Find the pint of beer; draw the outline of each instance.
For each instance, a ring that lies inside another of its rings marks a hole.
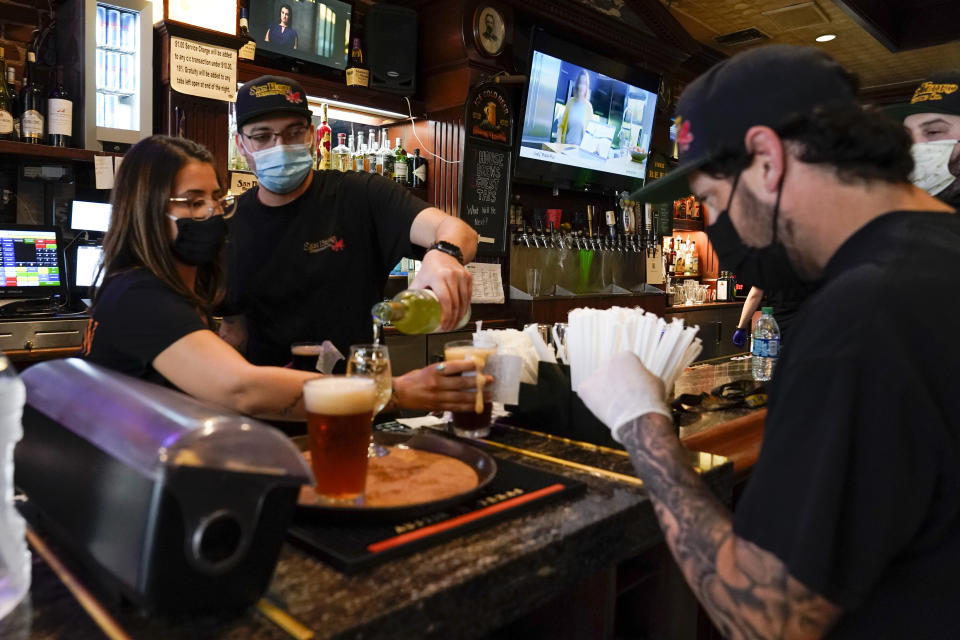
[[[473,360],[476,373],[470,372],[463,375],[476,375],[478,383],[476,389],[476,398],[474,410],[467,412],[452,412],[454,432],[461,437],[478,438],[488,435],[490,430],[492,403],[484,401],[483,394],[485,377],[483,375],[484,367],[488,356],[497,352],[496,343],[467,340],[449,342],[444,347],[444,359],[448,361],[455,360]]]
[[[334,504],[362,504],[367,470],[367,451],[371,436],[376,394],[375,382],[371,378],[336,376],[326,376],[308,381],[304,384],[304,399],[307,413],[311,461],[316,481],[316,492],[321,500]]]

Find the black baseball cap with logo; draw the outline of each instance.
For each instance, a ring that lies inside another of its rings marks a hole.
[[[746,132],[753,126],[764,125],[775,129],[795,116],[811,113],[818,107],[835,106],[859,106],[855,78],[825,52],[815,48],[786,45],[769,45],[747,51],[719,63],[688,85],[678,100],[675,119],[680,164],[665,176],[632,193],[633,200],[656,203],[668,202],[690,194],[687,175],[724,153],[742,149]]]
[[[301,85],[293,79],[280,76],[265,75],[250,81],[241,86],[237,93],[236,106],[237,125],[238,129],[251,120],[264,115],[286,113],[303,115],[309,120],[312,115],[308,105],[307,96]]]
[[[954,115],[960,115],[960,68],[935,74],[924,80],[915,90],[909,102],[896,105],[884,109],[885,113],[899,120],[918,113],[938,113]]]

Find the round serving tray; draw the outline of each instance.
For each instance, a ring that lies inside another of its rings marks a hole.
[[[374,442],[387,447],[406,447],[452,457],[470,466],[477,474],[478,484],[469,490],[437,500],[385,507],[353,506],[340,506],[298,503],[294,519],[317,523],[322,522],[378,522],[404,520],[439,511],[467,500],[479,494],[495,477],[497,470],[496,462],[492,456],[460,440],[419,432],[414,433],[374,432]],[[301,436],[291,439],[303,452],[309,448],[307,436]]]

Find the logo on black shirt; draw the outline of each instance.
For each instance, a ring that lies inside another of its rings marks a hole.
[[[318,241],[306,241],[303,245],[303,251],[306,253],[316,254],[329,249],[335,252],[341,252],[344,248],[344,241],[341,237],[339,240],[336,236],[330,236],[329,238]]]

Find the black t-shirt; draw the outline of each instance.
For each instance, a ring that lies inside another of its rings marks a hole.
[[[769,410],[761,453],[735,515],[734,530],[738,535],[775,554],[799,581],[845,610],[831,637],[854,638],[956,638],[953,616],[960,596],[960,345],[951,326],[960,315],[960,298],[948,289],[960,263],[960,216],[940,213],[893,212],[872,221],[845,242],[827,265],[824,285],[809,299],[794,323],[791,348],[785,352],[771,385]]]
[[[790,331],[794,320],[804,302],[813,293],[814,285],[807,287],[800,287],[783,290],[764,291],[761,306],[772,306],[773,314],[781,333],[781,343],[786,343],[786,336]]]
[[[416,215],[429,206],[393,182],[375,174],[351,172],[316,171],[309,189],[292,203],[277,207],[264,206],[258,199],[255,187],[241,196],[237,214],[232,218],[229,251],[228,312],[245,314],[248,324],[247,360],[258,365],[283,365],[291,361],[289,347],[293,342],[330,340],[346,356],[350,345],[372,341],[371,306],[381,299],[389,272],[400,259],[411,254],[410,229]]]
[[[134,269],[110,278],[104,284],[93,308],[93,314],[88,326],[82,350],[83,357],[97,364],[137,377],[161,384],[170,384],[152,366],[153,360],[170,345],[188,334],[209,328],[200,311],[187,299],[170,288],[152,273],[143,269]]]

